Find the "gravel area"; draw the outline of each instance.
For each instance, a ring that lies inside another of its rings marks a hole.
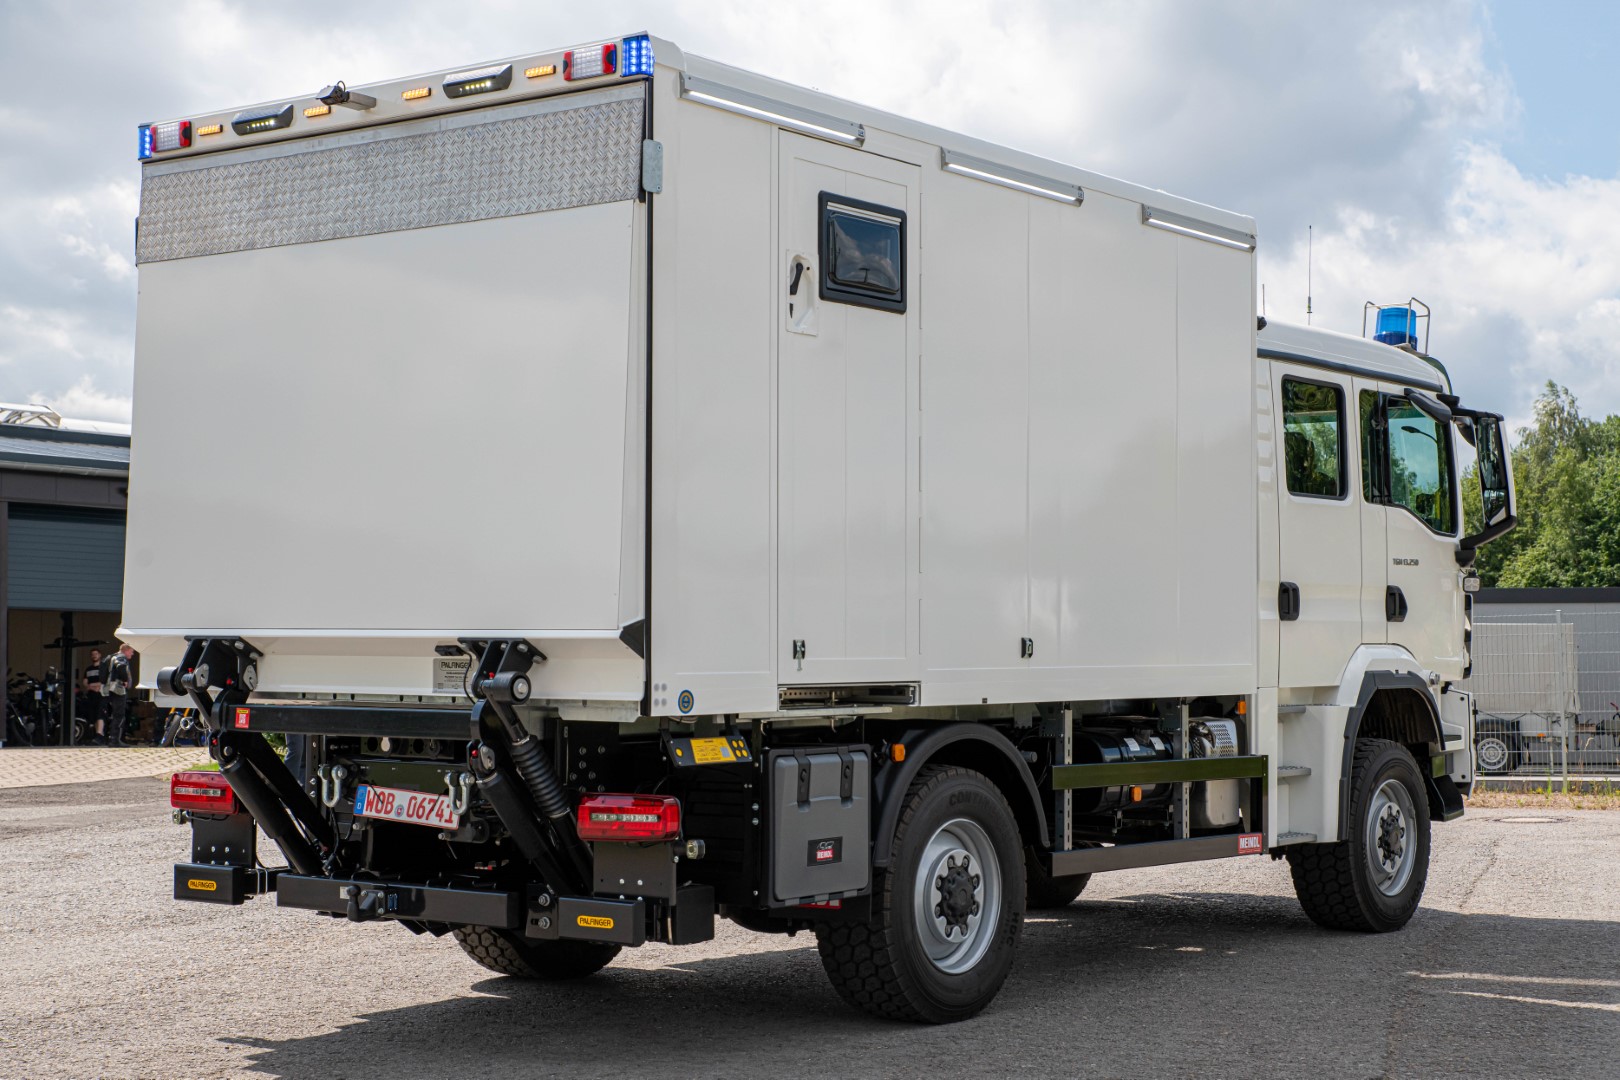
[[[1439,827],[1426,904],[1405,932],[1378,937],[1320,932],[1300,914],[1283,864],[1255,858],[1102,875],[1072,909],[1030,919],[1011,980],[985,1015],[946,1029],[879,1023],[844,1008],[825,982],[810,939],[756,936],[723,923],[714,943],[681,949],[646,945],[584,983],[541,986],[489,975],[452,944],[379,923],[358,927],[257,901],[237,909],[171,901],[170,865],[186,848],[186,830],[170,823],[163,780],[131,779],[0,792],[0,1077],[572,1077],[1059,1076],[1274,1077],[1603,1076],[1620,1072],[1620,813],[1478,809],[1461,822]]]

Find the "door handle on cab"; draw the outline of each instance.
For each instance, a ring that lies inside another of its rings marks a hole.
[[[1386,621],[1393,622],[1401,622],[1406,618],[1408,611],[1408,606],[1402,591],[1398,586],[1389,586],[1386,591]]]
[[[1280,582],[1278,594],[1278,616],[1280,621],[1295,621],[1299,618],[1301,603],[1299,586],[1294,582]]]

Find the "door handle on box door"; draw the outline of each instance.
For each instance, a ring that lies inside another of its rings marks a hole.
[[[815,315],[816,309],[814,288],[803,280],[812,269],[809,257],[802,254],[792,254],[790,260],[786,329],[792,333],[814,336],[817,332]],[[805,290],[801,299],[801,286]]]

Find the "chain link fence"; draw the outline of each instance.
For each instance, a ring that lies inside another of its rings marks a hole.
[[[1620,611],[1502,610],[1475,611],[1471,651],[1474,671],[1461,686],[1473,693],[1476,710],[1475,761],[1477,774],[1563,782],[1569,779],[1620,775]]]

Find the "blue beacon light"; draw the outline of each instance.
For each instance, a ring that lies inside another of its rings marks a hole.
[[[1417,314],[1410,306],[1401,305],[1379,308],[1374,339],[1379,342],[1395,346],[1411,346],[1415,348],[1417,344],[1416,329]]]
[[[648,35],[639,35],[622,40],[623,50],[619,75],[623,77],[653,74],[654,59],[652,46]]]

